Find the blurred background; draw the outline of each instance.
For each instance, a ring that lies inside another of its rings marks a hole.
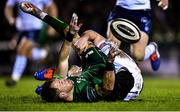
[[[140,68],[142,69],[143,74],[150,76],[165,77],[180,77],[180,51],[179,53],[180,47],[180,13],[177,12],[180,10],[180,0],[169,0],[169,6],[168,10],[164,11],[157,7],[157,2],[154,0],[152,0],[153,26],[152,40],[158,43],[161,56],[161,65],[159,71],[155,72],[151,69],[150,62],[146,61],[140,64]],[[91,29],[95,30],[105,37],[106,33],[107,23],[107,18],[110,11],[114,7],[115,0],[54,0],[57,6],[58,10],[58,18],[68,23],[70,21],[72,13],[75,12],[79,15],[80,21],[84,24],[80,32],[81,33],[86,30]],[[15,26],[11,26],[6,19],[4,13],[4,9],[6,0],[1,0],[0,3],[0,75],[6,76],[10,76],[15,59],[16,53],[16,30]],[[59,35],[55,34],[47,37],[44,31],[44,38],[41,42],[41,47],[48,46],[50,52],[47,59],[43,61],[34,62],[30,62],[27,67],[24,74],[29,74],[29,75],[33,74],[36,70],[40,68],[54,65],[55,66],[57,65],[58,55],[59,49],[62,41]],[[15,15],[16,13],[16,7],[15,9]]]

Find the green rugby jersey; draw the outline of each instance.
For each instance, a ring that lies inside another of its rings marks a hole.
[[[99,49],[100,48],[94,47],[87,49],[82,55],[83,66],[83,70],[80,76],[70,76],[67,78],[71,80],[74,82],[74,86],[73,101],[84,101],[88,102],[97,101],[101,99],[101,96],[97,93],[96,88],[96,86],[101,85],[103,81],[102,82],[103,76],[103,74],[106,66],[107,60],[106,54],[105,56]]]

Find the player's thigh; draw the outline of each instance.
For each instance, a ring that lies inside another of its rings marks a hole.
[[[141,38],[137,43],[131,44],[131,53],[134,58],[138,60],[143,60],[145,53],[145,49],[148,43],[149,38],[147,34],[145,32],[141,32]]]
[[[22,37],[20,41],[18,41],[17,53],[22,55],[25,54],[24,51],[25,45],[26,47],[26,42],[27,38],[26,37]]]
[[[26,56],[30,55],[28,54],[31,53],[31,50],[34,46],[34,42],[30,40],[28,40],[28,39],[24,37],[24,39],[23,37],[18,46],[18,54],[24,55]]]
[[[26,55],[26,56],[31,57],[32,53],[32,48],[35,47],[35,43],[31,40],[29,40],[27,39],[25,43],[26,43],[24,49],[23,49]]]

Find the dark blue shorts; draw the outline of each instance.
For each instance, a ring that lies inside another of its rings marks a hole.
[[[39,41],[40,34],[40,30],[29,30],[31,31],[26,31],[18,32],[19,36],[18,42],[23,38],[25,37],[26,38],[29,40],[30,40],[36,43]]]
[[[115,6],[113,10],[111,11],[109,16],[108,21],[110,21],[116,18],[122,18],[127,19],[135,23],[140,29],[140,30],[145,32],[150,36],[152,28],[151,14],[151,10],[147,9],[149,10],[130,10],[123,8],[119,6]]]

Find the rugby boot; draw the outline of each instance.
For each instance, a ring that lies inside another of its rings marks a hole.
[[[5,83],[7,87],[13,87],[17,85],[17,81],[10,79],[5,82]]]
[[[149,43],[155,46],[155,51],[150,57],[151,66],[154,71],[157,71],[159,69],[160,65],[160,54],[159,53],[157,44],[154,42]]]
[[[38,86],[35,90],[35,91],[39,96],[41,94],[43,87],[42,86]]]
[[[43,14],[42,10],[37,7],[31,3],[29,2],[22,2],[18,4],[20,5],[19,6],[22,11],[29,14],[33,15],[38,18],[41,18],[42,15],[40,14]]]
[[[43,81],[45,80],[49,80],[52,79],[54,74],[55,70],[54,68],[46,68],[41,70],[40,70],[36,72],[35,73],[34,75],[35,79]]]

